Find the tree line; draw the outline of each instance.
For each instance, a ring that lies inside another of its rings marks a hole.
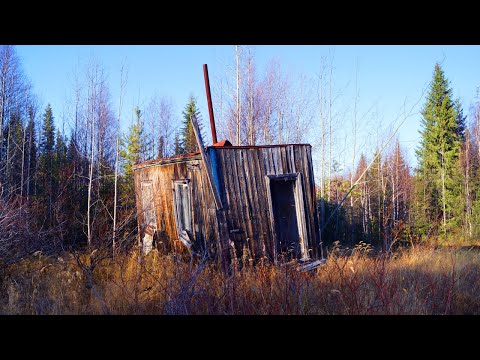
[[[420,142],[415,149],[417,164],[408,164],[406,153],[397,136],[387,140],[393,129],[381,128],[381,120],[373,105],[364,113],[360,114],[358,72],[356,65],[353,80],[344,86],[335,85],[334,52],[320,59],[318,71],[315,80],[286,72],[279,61],[273,59],[262,72],[256,67],[254,49],[247,46],[235,46],[231,61],[224,62],[224,72],[214,80],[215,112],[222,138],[227,138],[235,145],[249,145],[311,142],[316,157],[314,161],[322,241],[328,245],[336,241],[351,246],[363,241],[385,251],[390,249],[392,245],[409,244],[426,239],[468,241],[480,236],[479,190],[480,142],[480,102],[473,106],[469,122],[459,98],[455,98],[446,75],[439,64],[435,64],[433,74],[420,115]],[[353,86],[351,98],[346,99],[346,89]],[[370,153],[365,150],[369,145],[373,149]]]
[[[319,186],[325,186],[324,195],[320,197],[321,215],[322,221],[341,200],[361,174],[366,173],[331,223],[326,224],[322,233],[327,244],[338,241],[351,245],[363,241],[385,251],[391,250],[392,245],[410,245],[420,241],[431,240],[435,242],[449,241],[457,244],[478,238],[480,234],[480,104],[476,104],[472,110],[472,120],[468,123],[459,100],[454,98],[453,91],[441,66],[437,63],[434,68],[433,75],[421,113],[420,141],[415,150],[417,166],[411,167],[406,160],[405,152],[398,141],[385,153],[376,152],[369,158],[373,160],[367,172],[367,155],[362,153],[353,172],[333,177]]]
[[[42,107],[22,69],[20,59],[13,46],[0,46],[0,53],[0,254],[3,259],[15,259],[39,250],[46,251],[73,250],[83,248],[126,248],[135,243],[137,227],[132,165],[138,162],[196,151],[191,125],[186,119],[178,132],[173,102],[168,98],[154,95],[143,110],[136,106],[133,110],[133,120],[125,133],[121,132],[121,122],[125,116],[122,105],[128,73],[125,67],[121,68],[119,107],[114,109],[104,67],[96,61],[85,64],[82,70],[75,73],[69,123],[70,131],[65,131],[65,119],[59,120],[50,104]],[[195,98],[191,96],[183,112],[184,118],[189,119],[194,112],[200,117]]]
[[[480,103],[475,106],[469,122],[440,65],[435,65],[432,81],[421,114],[421,140],[416,150],[418,165],[412,168],[397,137],[383,152],[379,141],[373,153],[363,151],[360,134],[365,125],[362,121],[370,114],[358,114],[358,84],[356,80],[350,111],[340,108],[338,99],[344,95],[334,84],[333,56],[321,59],[319,72],[313,81],[304,76],[294,77],[283,70],[279,61],[271,61],[264,72],[257,70],[253,48],[235,46],[231,62],[212,80],[216,116],[220,138],[229,140],[235,145],[249,145],[311,142],[314,147],[320,229],[323,243],[328,245],[337,241],[350,245],[363,241],[383,250],[389,250],[393,245],[410,244],[427,238],[448,239],[454,237],[471,240],[480,234]],[[136,242],[137,225],[132,165],[138,162],[198,151],[190,120],[192,113],[201,118],[195,97],[191,95],[178,118],[173,100],[153,94],[147,105],[124,111],[122,103],[129,73],[123,66],[120,72],[118,108],[114,108],[105,69],[95,60],[86,64],[74,77],[66,132],[64,119],[60,119],[51,105],[41,106],[31,84],[22,71],[21,61],[13,46],[0,46],[0,251],[3,258],[13,258],[37,251],[104,247],[109,250],[127,248]],[[338,123],[341,118],[350,120],[349,135],[343,139]],[[341,159],[346,141],[353,150],[351,160]],[[121,126],[128,114],[134,114],[130,126],[122,133]],[[344,203],[339,204],[353,187]]]

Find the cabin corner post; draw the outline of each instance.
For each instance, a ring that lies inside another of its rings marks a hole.
[[[311,185],[311,199],[313,206],[310,212],[313,216],[313,221],[312,236],[312,245],[313,254],[315,259],[324,259],[323,248],[323,238],[321,228],[321,210],[319,205],[319,201],[317,201],[317,188],[315,184],[315,180],[314,171],[312,160],[312,147],[310,146],[306,149],[306,153],[309,160],[308,165],[308,175],[309,181]]]
[[[310,258],[309,251],[309,246],[311,243],[313,237],[308,235],[306,220],[307,220],[305,209],[304,191],[303,188],[304,186],[302,173],[296,173],[296,177],[294,182],[295,190],[295,200],[299,230],[301,236],[300,239],[300,243],[302,258]]]
[[[197,119],[193,114],[190,118],[201,156],[207,177],[208,183],[214,199],[216,210],[216,220],[218,224],[219,242],[221,248],[219,249],[221,254],[223,270],[228,273],[229,265],[231,261],[230,246],[231,241],[230,239],[226,217],[225,209],[222,203],[218,188],[215,182],[212,170],[212,166],[208,155],[205,149],[201,135]]]

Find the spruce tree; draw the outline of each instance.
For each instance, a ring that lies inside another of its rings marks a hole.
[[[36,194],[36,181],[37,153],[36,134],[35,127],[35,123],[33,117],[29,115],[29,119],[26,130],[26,140],[24,158],[25,156],[26,176],[26,195],[31,196]]]
[[[61,172],[66,163],[67,157],[67,147],[65,138],[57,129],[56,137],[55,152],[56,172],[59,173]]]
[[[39,192],[40,202],[46,208],[44,213],[47,226],[51,226],[53,222],[52,214],[53,206],[54,173],[55,161],[55,156],[54,152],[55,148],[55,133],[54,118],[50,104],[48,104],[45,110],[43,117],[42,131],[40,139],[40,151],[38,175],[39,179]]]
[[[181,143],[180,137],[178,133],[178,132],[175,133],[174,144],[174,155],[180,155],[184,153],[185,153],[184,149]]]
[[[456,209],[459,205],[460,187],[458,182],[460,145],[463,132],[459,123],[459,107],[452,99],[452,91],[440,65],[436,63],[432,83],[425,104],[422,110],[421,131],[422,138],[419,147],[416,151],[418,162],[416,188],[418,209],[417,214],[417,221],[424,234],[436,224],[441,225],[441,229],[445,235],[447,228],[458,220],[455,216]]]
[[[195,115],[200,124],[200,114],[197,108],[196,99],[191,95],[189,101],[182,113],[184,118],[182,131],[181,135],[181,139],[182,143],[183,153],[190,153],[198,151],[198,147],[195,136],[192,124],[190,118],[193,115]]]
[[[158,147],[157,158],[163,158],[167,156],[166,153],[167,152],[165,148],[165,137],[162,135],[160,135],[158,139]]]
[[[128,132],[121,141],[119,154],[122,159],[123,178],[121,182],[121,193],[124,194],[126,201],[125,205],[131,206],[135,206],[133,171],[133,164],[144,161],[147,151],[147,139],[144,131],[141,112],[136,106],[135,111],[136,121],[130,126]]]
[[[457,119],[456,132],[458,138],[460,142],[465,142],[466,121],[466,116],[464,116],[462,107],[459,99],[458,98],[455,102],[455,110],[457,115]]]
[[[383,245],[383,225],[384,221],[383,217],[384,213],[384,202],[382,186],[382,178],[383,174],[382,157],[377,148],[373,155],[373,163],[365,176],[369,181],[371,222],[369,231],[371,235],[371,242],[374,246],[379,247]]]

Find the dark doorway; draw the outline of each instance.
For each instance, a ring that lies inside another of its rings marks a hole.
[[[294,179],[275,179],[270,182],[270,188],[271,192],[273,216],[275,225],[275,229],[277,241],[277,255],[281,254],[287,257],[287,259],[298,258],[300,254],[299,233],[295,204],[294,187]]]

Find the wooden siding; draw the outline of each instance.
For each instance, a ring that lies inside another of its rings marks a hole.
[[[276,257],[275,245],[269,206],[270,191],[267,187],[266,176],[272,176],[300,173],[298,180],[303,190],[298,192],[303,195],[299,202],[299,207],[303,203],[303,209],[297,208],[300,225],[306,229],[306,247],[311,250],[309,256],[318,258],[318,225],[317,212],[315,204],[315,189],[310,145],[288,145],[272,147],[227,147],[210,148],[210,152],[215,152],[216,169],[219,179],[221,197],[227,209],[227,226],[233,232],[231,238],[234,243],[237,254],[241,254],[245,246],[249,249],[254,258],[265,256],[272,260]]]
[[[210,191],[206,186],[205,172],[202,168],[203,164],[197,159],[184,159],[184,161],[158,165],[151,164],[143,167],[137,165],[134,169],[135,187],[137,204],[142,204],[142,194],[140,190],[142,182],[151,182],[153,187],[155,212],[158,226],[158,248],[166,252],[171,251],[182,252],[186,249],[179,241],[175,218],[174,203],[174,182],[183,179],[188,179],[191,187],[191,202],[190,215],[193,225],[192,232],[196,242],[201,246],[205,246],[205,239],[214,239],[214,228],[215,212],[211,213],[207,209],[216,209]],[[144,237],[145,227],[145,218],[141,206],[137,207],[140,240]]]
[[[305,230],[307,239],[303,239],[311,257],[318,258],[319,242],[317,212],[315,204],[315,187],[310,144],[253,147],[208,147],[207,151],[212,163],[214,183],[219,192],[226,215],[226,219],[229,235],[239,257],[247,247],[254,259],[266,257],[273,261],[276,257],[274,236],[272,231],[271,216],[269,208],[269,192],[266,177],[297,173],[301,191],[297,192],[302,197],[298,203],[303,203],[303,209],[297,208],[297,216],[301,217],[300,224]],[[179,242],[175,221],[173,197],[173,180],[189,179],[191,188],[191,216],[193,227],[192,231],[195,243],[215,251],[219,251],[219,224],[213,196],[203,163],[198,154],[192,154],[190,157],[160,160],[134,166],[135,182],[137,197],[137,204],[142,204],[140,190],[142,181],[151,181],[154,193],[155,210],[159,231],[159,249],[180,251],[184,251],[185,246]],[[140,236],[143,236],[144,219],[141,209],[138,210]]]

